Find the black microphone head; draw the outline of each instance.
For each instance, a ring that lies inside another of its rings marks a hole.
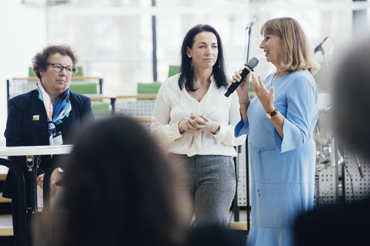
[[[328,36],[326,37],[325,37],[321,43],[314,49],[314,54],[315,54],[320,51],[323,52],[324,52],[323,47],[322,46],[325,41],[330,37]]]
[[[254,57],[250,59],[247,64],[244,64],[247,66],[251,68],[252,69],[256,67],[258,65],[259,61],[257,58]]]
[[[318,45],[314,50],[314,54],[316,54],[318,52],[322,50],[322,43]]]

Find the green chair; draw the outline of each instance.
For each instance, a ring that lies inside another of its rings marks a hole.
[[[91,102],[91,106],[94,116],[99,118],[102,117],[107,117],[111,115],[110,110],[110,103],[101,101],[93,100]]]
[[[178,65],[169,65],[169,68],[168,77],[171,77],[179,73],[180,73],[180,66]]]
[[[81,66],[77,66],[77,72],[73,75],[76,76],[83,76],[83,67]]]
[[[88,94],[97,95],[98,93],[98,84],[94,82],[77,81],[75,80],[71,82],[69,87],[72,92],[80,94]],[[93,113],[95,117],[105,117],[110,116],[110,103],[101,101],[99,100],[92,100],[91,102],[91,106]],[[74,77],[79,77],[77,76],[83,77],[83,67],[81,66],[77,66],[77,71],[74,75]]]
[[[83,67],[81,66],[77,66],[77,72],[73,75],[76,76],[83,76]],[[33,70],[33,67],[29,67],[29,77],[36,77],[36,76]]]
[[[155,82],[151,83],[138,83],[138,85],[137,94],[157,94],[160,87],[162,83],[158,82]]]
[[[98,94],[97,85],[96,83],[92,82],[78,82],[72,81],[74,82],[71,82],[69,87],[72,92],[79,94]]]
[[[29,67],[29,77],[36,77],[36,76],[33,70],[33,67]]]
[[[92,95],[98,94],[98,84],[94,82],[86,82],[82,80],[80,81],[78,81],[74,80],[70,82],[70,86],[69,87],[72,92],[79,94],[94,94]],[[93,100],[92,99],[91,106],[92,110],[95,117],[105,117],[110,115],[110,103],[101,101]],[[74,77],[83,77],[83,67],[81,66],[77,66],[77,71],[74,75]],[[29,67],[29,77],[36,77],[32,67]]]

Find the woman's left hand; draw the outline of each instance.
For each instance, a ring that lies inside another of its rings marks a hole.
[[[50,180],[50,196],[53,197],[56,195],[57,188],[56,183],[60,181],[62,178],[62,176],[57,169],[55,169],[52,174]],[[37,177],[37,185],[40,186],[41,189],[43,189],[44,174],[45,173],[41,174]]]
[[[274,92],[275,88],[273,86],[270,90],[270,93],[267,89],[263,83],[260,77],[261,76],[258,76],[258,80],[256,79],[254,74],[252,74],[252,85],[256,95],[259,99],[265,111],[269,113],[273,111],[275,109],[274,102]]]
[[[198,123],[201,128],[201,131],[208,131],[214,134],[215,133],[220,129],[220,124],[207,118],[203,115],[199,115],[191,114],[190,120],[191,119],[193,123],[194,121]]]

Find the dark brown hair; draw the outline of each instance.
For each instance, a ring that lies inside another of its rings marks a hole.
[[[181,67],[181,71],[178,83],[180,91],[184,85],[191,91],[195,91],[198,89],[194,87],[194,77],[193,70],[191,64],[192,59],[188,57],[187,52],[187,48],[192,48],[194,43],[195,36],[202,32],[209,32],[213,33],[216,37],[218,45],[218,55],[217,60],[213,68],[213,73],[214,78],[217,88],[228,85],[225,69],[225,65],[223,51],[223,47],[220,35],[218,33],[212,26],[199,24],[190,29],[186,35],[183,41],[181,49],[181,60],[182,58]]]
[[[60,201],[61,209],[66,212],[59,224],[59,228],[56,232],[59,236],[55,245],[139,245],[151,245],[178,246],[182,241],[182,225],[179,211],[181,203],[178,199],[180,194],[177,190],[176,172],[148,131],[133,119],[125,117],[112,117],[97,121],[86,127],[80,134],[66,163],[64,175],[65,189]]]
[[[41,79],[40,70],[41,68],[41,71],[46,71],[48,60],[50,56],[58,53],[64,56],[69,56],[72,60],[74,66],[75,66],[78,60],[76,56],[72,50],[68,45],[50,45],[45,48],[40,52],[36,53],[35,57],[32,60],[33,66],[33,70],[36,76],[40,79]]]

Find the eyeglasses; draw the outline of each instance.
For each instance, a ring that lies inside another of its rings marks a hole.
[[[47,65],[51,65],[53,70],[56,72],[60,73],[64,69],[66,70],[66,74],[69,75],[73,75],[73,74],[76,70],[76,68],[72,67],[67,67],[60,65],[62,64],[55,63],[57,64],[53,63],[47,63]]]

